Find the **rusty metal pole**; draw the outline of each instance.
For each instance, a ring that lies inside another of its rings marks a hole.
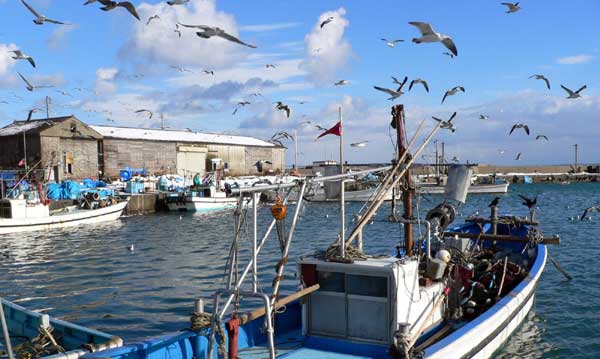
[[[407,150],[405,140],[404,115],[404,105],[397,105],[392,108],[392,113],[396,126],[398,150],[398,158],[401,158]],[[407,169],[404,180],[402,180],[403,186],[402,197],[404,209],[404,218],[408,220],[413,219],[413,209],[412,200],[414,189],[411,179],[411,171]],[[412,256],[413,254],[414,239],[413,234],[413,225],[410,223],[405,223],[404,228],[404,233],[406,252],[407,256]],[[411,157],[408,153],[405,162],[410,161]]]

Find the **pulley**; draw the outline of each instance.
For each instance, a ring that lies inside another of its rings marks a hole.
[[[287,212],[287,208],[285,204],[283,204],[281,197],[277,196],[274,204],[271,208],[271,215],[275,218],[276,222],[276,226],[280,247],[282,254],[284,251],[286,241],[285,234],[285,222],[284,222]]]

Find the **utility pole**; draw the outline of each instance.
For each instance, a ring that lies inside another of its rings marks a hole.
[[[161,130],[164,130],[164,117],[162,111],[160,115],[161,121]]]
[[[46,109],[47,119],[51,118],[50,117],[50,108],[51,98],[48,96],[46,96],[45,101],[46,105]]]
[[[579,158],[578,160],[579,154],[579,148],[578,144],[575,144],[575,166],[578,173],[579,171]]]

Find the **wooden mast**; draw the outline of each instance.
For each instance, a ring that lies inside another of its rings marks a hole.
[[[406,136],[406,130],[404,127],[404,105],[397,105],[393,107],[392,112],[396,126],[398,153],[398,159],[402,158],[407,151],[405,140]],[[407,170],[402,181],[403,186],[402,197],[404,209],[404,219],[411,220],[413,216],[413,211],[412,200],[414,188],[411,178],[411,171]],[[410,223],[405,223],[404,228],[404,234],[406,251],[406,255],[409,257],[413,255],[414,240],[413,235],[413,225]],[[405,157],[405,163],[407,163],[411,160],[411,156],[407,153]]]

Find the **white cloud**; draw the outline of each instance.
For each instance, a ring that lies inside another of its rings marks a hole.
[[[8,76],[15,64],[15,60],[12,59],[12,53],[8,52],[19,48],[14,44],[4,44],[0,43],[0,84],[8,82]]]
[[[570,65],[577,64],[582,64],[587,63],[594,59],[594,56],[585,54],[579,54],[579,55],[564,57],[557,59],[557,63],[560,64]]]
[[[118,89],[114,81],[116,77],[119,72],[117,68],[104,68],[100,67],[96,72],[96,92],[101,93],[99,94],[112,93]]]
[[[305,58],[300,67],[308,72],[308,79],[312,82],[319,85],[329,84],[334,81],[338,72],[344,68],[348,61],[351,51],[351,47],[348,41],[344,37],[345,30],[349,22],[344,16],[346,11],[343,7],[335,11],[329,11],[320,15],[319,19],[315,24],[311,32],[305,36]],[[335,19],[321,28],[320,23],[332,16]]]
[[[245,25],[240,27],[240,31],[255,32],[266,32],[275,30],[286,29],[296,27],[302,23],[296,22],[287,22],[285,23],[264,24],[254,25]]]
[[[239,61],[244,58],[244,53],[250,50],[242,46],[217,37],[206,39],[197,36],[191,28],[178,27],[182,34],[181,38],[174,32],[176,23],[191,24],[201,24],[220,27],[234,36],[239,36],[238,27],[233,16],[217,10],[215,0],[191,0],[188,6],[166,6],[162,3],[152,4],[144,3],[136,7],[143,21],[134,22],[130,38],[125,43],[121,50],[121,56],[134,63],[142,63],[146,62],[156,64],[189,66],[194,65],[211,68],[223,68]],[[148,26],[145,22],[151,15],[159,15],[160,19],[152,21]],[[252,43],[251,39],[242,38]]]
[[[66,46],[67,36],[70,32],[78,28],[78,25],[74,24],[69,26],[62,26],[56,27],[49,37],[47,41],[49,48],[56,50],[62,49]]]

